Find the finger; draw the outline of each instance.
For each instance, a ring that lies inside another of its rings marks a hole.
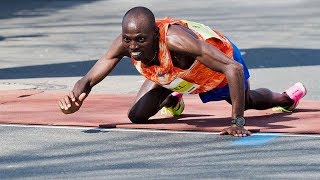
[[[234,136],[237,137],[242,137],[243,135],[242,134],[242,130],[234,130],[233,133]]]
[[[238,137],[243,137],[244,133],[244,131],[242,130],[237,130]]]
[[[79,107],[79,105],[80,107],[82,103],[80,101],[76,101],[75,104],[75,105]]]
[[[58,104],[61,109],[64,109],[64,107],[62,103],[60,102],[62,101],[58,101]]]
[[[228,133],[226,129],[224,129],[218,134],[223,135],[227,135]]]
[[[242,130],[237,130],[236,133],[238,136],[238,137],[242,137]]]
[[[65,107],[66,111],[70,106],[71,108],[71,104],[70,97],[69,96],[65,96],[64,101],[65,99],[64,103],[65,101]]]
[[[62,105],[64,110],[67,110],[68,109],[67,105],[65,101],[65,99],[63,99],[60,101]]]
[[[72,90],[70,93],[69,91],[69,96],[71,99],[71,101],[75,102],[76,100],[75,96]]]
[[[88,95],[85,93],[81,93],[83,94],[80,94],[79,98],[78,98],[81,103],[86,97]]]
[[[244,129],[242,132],[243,136],[251,136],[252,134],[252,132],[248,130]]]
[[[247,129],[246,134],[250,136],[252,135],[251,131],[248,131]]]

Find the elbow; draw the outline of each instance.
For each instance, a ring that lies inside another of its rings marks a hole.
[[[244,68],[242,64],[237,62],[238,63],[235,63],[234,71],[238,72],[239,73],[243,74],[244,70]]]
[[[244,69],[243,65],[235,61],[235,62],[229,65],[228,66],[227,70],[228,74],[233,75],[231,76],[236,76],[243,77],[244,75]]]

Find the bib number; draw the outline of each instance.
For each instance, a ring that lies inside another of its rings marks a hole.
[[[199,85],[194,83],[191,83],[180,78],[176,78],[176,79],[171,82],[172,83],[165,85],[161,85],[164,87],[173,91],[181,93],[189,94],[196,90],[197,88],[198,90]]]

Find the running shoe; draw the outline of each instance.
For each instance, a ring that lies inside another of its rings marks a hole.
[[[170,95],[177,97],[178,97],[178,102],[175,106],[169,107],[163,107],[161,110],[161,114],[167,116],[167,115],[176,116],[180,116],[182,113],[184,109],[184,102],[182,96],[182,94],[180,93],[174,92]]]
[[[292,105],[288,107],[276,107],[272,109],[274,110],[280,110],[284,112],[292,112],[297,106],[298,105],[300,100],[306,95],[307,91],[305,87],[301,82],[298,82],[284,92],[294,101],[293,105]]]

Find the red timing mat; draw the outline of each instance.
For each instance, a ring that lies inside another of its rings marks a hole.
[[[134,128],[176,130],[209,131],[218,132],[230,125],[231,105],[223,101],[203,104],[197,95],[184,96],[184,99],[186,107],[184,113],[178,118],[167,118],[163,117],[159,114],[151,118],[148,124],[132,124],[127,117],[127,112],[135,96],[131,94],[103,94],[91,93],[79,111],[73,114],[66,115],[61,112],[58,105],[58,99],[64,96],[66,92],[45,91],[31,90],[11,90],[9,91],[0,91],[0,123],[5,124],[17,124],[56,125],[79,126],[101,127],[112,128],[115,124],[117,128]],[[316,134],[320,134],[320,101],[301,101],[298,107],[294,113],[288,113],[274,112],[270,109],[261,111],[255,110],[249,110],[245,112],[247,129],[258,130],[262,132],[308,133]]]

